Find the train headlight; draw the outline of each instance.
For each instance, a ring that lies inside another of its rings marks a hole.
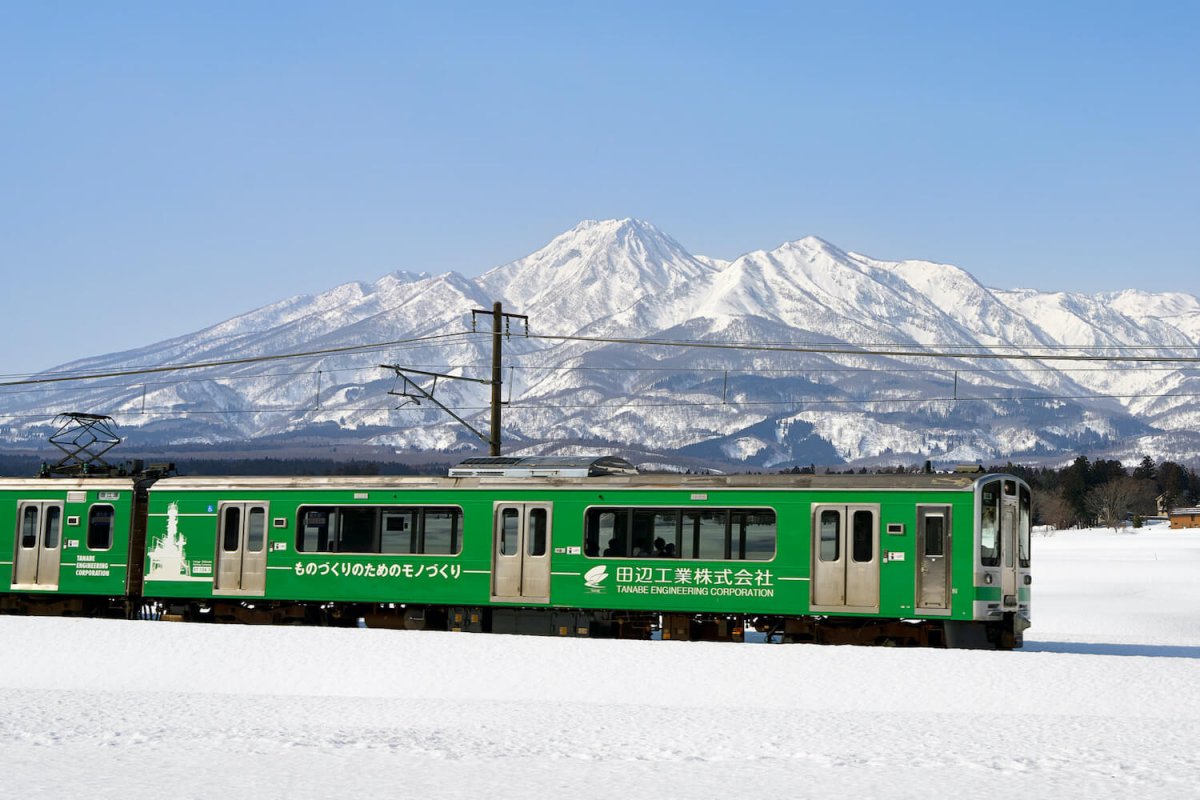
[[[991,585],[993,582],[993,577],[991,573],[985,573],[984,580],[985,584]]]

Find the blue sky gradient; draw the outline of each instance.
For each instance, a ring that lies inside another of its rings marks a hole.
[[[1197,292],[1200,261],[1200,4],[1194,3],[445,3],[0,3],[0,248],[8,302],[0,326],[0,374],[18,373],[178,335],[276,300],[400,269],[473,275],[533,251],[581,219],[632,216],[650,220],[695,253],[726,259],[811,234],[882,259],[922,258],[959,264],[990,287],[1090,291],[1132,288]]]

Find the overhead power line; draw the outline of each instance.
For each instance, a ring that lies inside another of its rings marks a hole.
[[[291,353],[216,360],[98,372],[55,373],[13,381],[0,382],[0,387],[46,384],[115,377],[126,377],[177,371],[194,370],[217,367],[269,362],[328,355],[372,352],[381,349],[402,345],[471,336],[471,333],[451,333],[371,344],[346,346]]]
[[[881,349],[842,345],[836,346],[722,342],[709,342],[698,340],[674,340],[643,338],[595,337],[540,334],[530,333],[529,338],[547,341],[582,342],[722,350],[815,354],[848,356],[963,359],[1160,363],[1200,363],[1200,356],[1145,356],[1139,355],[1117,356],[1053,353],[1046,354],[1024,353],[975,352],[970,353],[939,350],[895,349],[920,345],[888,345],[889,349]],[[1069,349],[1136,349],[1132,346],[1094,347],[1090,346]],[[1068,349],[1062,346],[1038,346],[1038,349]],[[1137,350],[1148,349],[1164,350],[1170,348],[1136,346]],[[961,345],[986,350],[994,346]],[[1010,349],[1016,345],[997,345],[996,348]]]

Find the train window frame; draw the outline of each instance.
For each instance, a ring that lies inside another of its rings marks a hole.
[[[88,514],[88,521],[85,541],[87,550],[94,552],[101,552],[111,550],[114,542],[115,521],[116,511],[112,504],[104,503],[97,503],[89,507]],[[96,511],[105,509],[109,512],[107,530],[107,544],[103,546],[98,546],[93,543],[93,532],[96,528],[95,521]]]
[[[301,504],[295,510],[296,530],[293,542],[297,553],[375,557],[392,559],[413,558],[459,558],[463,551],[465,512],[460,504],[392,504],[332,503],[328,504]],[[345,540],[342,512],[347,510],[358,511],[361,523],[371,511],[371,531],[358,530],[352,543],[361,546],[369,537],[371,549],[342,549]],[[384,529],[388,521],[405,517],[416,522],[404,528],[388,531]],[[449,519],[449,532],[440,523],[434,530],[435,536],[430,537],[429,518],[433,514],[439,522]],[[441,551],[429,552],[431,542],[445,543],[450,552]],[[309,523],[308,514],[324,514],[323,523]],[[407,538],[408,549],[396,547]],[[391,542],[394,549],[384,550],[384,542]],[[309,540],[314,538],[316,547],[308,548]],[[404,535],[387,537],[388,533]]]
[[[673,561],[706,562],[722,561],[768,563],[776,560],[779,550],[779,511],[769,506],[627,505],[588,505],[583,512],[583,555],[590,559],[669,560]],[[751,525],[769,525],[770,551],[761,548],[762,531],[751,530]],[[755,521],[755,516],[770,514],[770,522]],[[720,555],[699,555],[715,549]]]

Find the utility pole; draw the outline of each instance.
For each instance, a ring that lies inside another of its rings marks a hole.
[[[495,301],[491,313],[484,309],[472,309],[472,324],[474,329],[476,317],[480,314],[492,316],[492,361],[490,438],[489,443],[489,456],[501,456],[502,363],[502,352],[503,334],[507,332],[509,318],[523,319],[528,334],[528,316],[503,312],[501,302]]]
[[[379,365],[384,369],[392,369],[404,382],[402,390],[388,393],[406,398],[406,402],[411,402],[419,405],[422,398],[431,401],[465,427],[478,438],[488,444],[490,456],[501,456],[501,446],[502,370],[503,366],[502,349],[504,335],[510,335],[509,326],[511,318],[524,321],[526,335],[528,335],[528,317],[524,315],[505,313],[500,302],[495,302],[491,310],[475,309],[471,310],[473,331],[478,315],[490,315],[492,319],[492,367],[491,380],[485,380],[419,370],[393,365]],[[490,431],[486,436],[435,398],[436,383],[439,378],[468,381],[491,386]],[[409,375],[433,377],[433,384],[427,389],[417,384]]]

